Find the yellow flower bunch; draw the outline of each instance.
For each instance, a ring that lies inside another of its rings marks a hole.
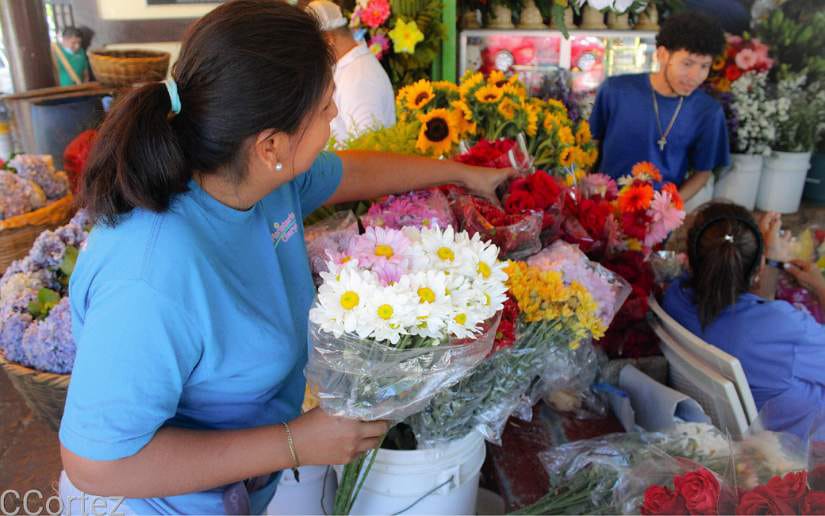
[[[574,342],[591,337],[599,339],[607,329],[598,314],[599,307],[590,292],[582,285],[575,281],[565,284],[562,273],[554,270],[545,271],[522,262],[510,262],[505,270],[508,276],[507,285],[518,305],[524,321],[528,323],[551,322],[569,332],[574,338]]]
[[[436,157],[452,154],[460,139],[475,135],[476,129],[469,107],[462,103],[459,86],[449,81],[439,81],[433,82],[423,79],[400,89],[396,97],[396,105],[399,124],[414,124],[418,128],[415,140],[415,150],[419,153]]]
[[[468,72],[462,77],[459,87],[461,98],[472,114],[472,119],[478,130],[477,136],[493,141],[501,137],[513,138],[520,133],[536,135],[539,112],[528,97],[526,89],[516,76],[507,77],[501,71],[493,71],[486,78],[479,72]]]

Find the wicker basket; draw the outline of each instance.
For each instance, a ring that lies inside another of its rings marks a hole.
[[[71,375],[67,374],[58,374],[42,372],[7,361],[4,356],[0,353],[0,366],[6,373],[10,381],[20,394],[30,409],[52,429],[57,433],[59,429],[65,403],[69,382]]]
[[[145,82],[160,81],[166,78],[171,55],[167,52],[143,50],[97,50],[89,51],[89,61],[97,81],[104,85],[120,87]]]
[[[0,221],[0,274],[2,274],[13,261],[24,257],[28,254],[34,241],[41,232],[61,226],[70,220],[74,212],[74,200],[70,193],[69,195],[35,211],[24,214]]]

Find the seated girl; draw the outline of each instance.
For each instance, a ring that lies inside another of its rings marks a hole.
[[[758,409],[767,403],[782,410],[773,410],[766,427],[775,431],[789,431],[806,438],[818,409],[825,407],[825,326],[819,324],[808,314],[796,309],[785,301],[772,301],[779,269],[783,268],[818,296],[820,301],[825,301],[825,279],[813,265],[801,262],[782,262],[788,242],[780,236],[781,221],[777,214],[767,214],[758,225],[748,211],[734,204],[714,203],[705,207],[697,216],[688,234],[688,254],[691,273],[674,282],[666,292],[663,304],[666,311],[691,332],[740,360]]]

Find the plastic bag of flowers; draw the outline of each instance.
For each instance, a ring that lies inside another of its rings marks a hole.
[[[359,234],[357,218],[351,210],[337,212],[318,223],[305,228],[305,239],[312,272],[315,276],[326,270],[326,264],[329,259],[328,253],[344,253],[351,239]]]
[[[623,475],[628,475],[636,465],[648,460],[661,457],[668,463],[675,457],[682,457],[723,472],[730,466],[730,444],[726,437],[710,424],[685,423],[666,433],[648,432],[618,433],[564,444],[540,453],[539,459],[547,472],[550,486],[547,494],[531,506],[521,508],[516,514],[603,514],[616,513],[619,509],[613,507],[613,492]]]
[[[529,211],[524,213],[510,214],[486,200],[470,196],[462,196],[455,200],[453,208],[461,228],[471,235],[479,235],[484,240],[489,240],[500,248],[502,256],[511,259],[522,259],[538,252],[541,248],[540,236],[543,222],[543,214],[538,211]]]
[[[308,382],[317,387],[321,406],[327,413],[366,420],[383,419],[399,421],[421,409],[436,393],[467,375],[491,350],[506,292],[504,265],[498,261],[498,250],[495,246],[452,228],[407,228],[396,230],[371,227],[350,242],[348,254],[329,260],[315,305],[310,312],[310,333],[312,345],[306,372]]]
[[[381,227],[395,229],[400,229],[405,226],[426,227],[439,227],[443,229],[449,226],[457,226],[446,196],[438,189],[428,189],[387,196],[374,203],[361,218],[364,227]]]
[[[545,370],[556,348],[577,347],[580,342],[602,335],[616,309],[615,304],[623,301],[620,288],[612,289],[610,282],[621,283],[611,272],[599,270],[582,254],[569,252],[564,259],[521,262],[511,262],[505,270],[508,275],[507,286],[516,305],[511,315],[506,303],[502,318],[502,329],[508,329],[513,334],[509,341],[458,384],[440,394],[420,413],[409,420],[419,442],[429,446],[464,435],[471,429],[477,430],[491,442],[499,443],[506,420],[521,406],[532,406],[531,391]],[[592,288],[596,295],[591,294],[588,288]]]
[[[53,231],[44,231],[36,239],[30,252],[26,258],[13,262],[0,279],[0,351],[7,360],[42,371],[63,374],[70,372],[74,361],[75,343],[71,333],[71,320],[67,293],[69,280],[79,251],[84,245],[88,235],[89,223],[85,213],[81,211],[76,214],[68,224]]]

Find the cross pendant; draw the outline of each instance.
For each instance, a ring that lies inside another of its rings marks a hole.
[[[663,137],[657,141],[660,151],[664,151],[665,146],[667,142],[665,138]]]

